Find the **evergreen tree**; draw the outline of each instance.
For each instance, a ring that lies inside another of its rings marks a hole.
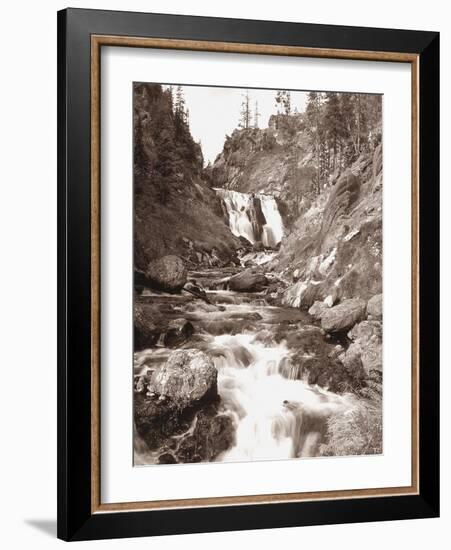
[[[316,173],[314,179],[314,183],[316,194],[319,194],[321,188],[323,172],[324,151],[323,150],[325,145],[323,139],[322,108],[322,97],[320,92],[309,92],[306,109],[306,114],[308,122],[308,131],[312,140],[314,145],[315,157]]]
[[[290,91],[284,90],[279,90],[276,92],[275,101],[277,110],[277,114],[281,114],[290,115],[291,113],[291,95]]]
[[[259,128],[259,123],[260,113],[258,107],[258,101],[255,101],[254,114],[254,128]]]
[[[168,92],[170,103],[172,113],[174,110],[174,94],[173,87],[171,84],[168,89]]]
[[[325,95],[325,103],[324,122],[327,144],[329,151],[332,151],[332,166],[329,166],[330,170],[334,173],[337,166],[337,158],[339,150],[341,120],[340,106],[338,94],[334,92],[327,92]]]
[[[291,113],[291,95],[290,91],[285,91],[284,94],[283,102],[284,110],[286,115],[290,115]]]
[[[178,118],[178,122],[185,122],[186,113],[185,112],[185,101],[182,87],[178,84],[176,91],[175,107],[175,111],[176,121]]]
[[[281,90],[279,90],[276,92],[275,101],[277,112],[277,114],[281,114],[281,111],[283,103],[283,91]]]
[[[249,92],[247,89],[244,95],[243,93],[243,98],[241,106],[239,128],[244,129],[249,129],[251,125],[252,111],[251,113]]]

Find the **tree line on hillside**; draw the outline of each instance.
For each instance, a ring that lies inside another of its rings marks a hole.
[[[294,146],[290,178],[295,181],[311,180],[314,194],[318,195],[324,186],[334,182],[342,170],[352,165],[362,153],[369,153],[380,143],[382,135],[382,99],[380,95],[330,92],[308,92],[304,113],[300,114],[296,107],[293,109],[291,94],[289,90],[276,90],[275,97],[276,118],[275,127],[292,133]],[[248,89],[243,94],[238,126],[240,130],[257,129],[260,115],[257,101],[252,112],[252,99]],[[302,166],[301,160],[305,155],[305,139],[302,145],[296,142],[295,135],[299,130],[307,139],[307,148],[311,153],[311,162]]]
[[[189,125],[189,111],[186,106],[182,87],[178,85],[175,89],[171,86],[164,90],[160,84],[135,83],[134,88],[134,159],[135,193],[139,194],[146,190],[153,190],[159,193],[158,199],[164,202],[169,191],[168,187],[176,183],[182,177],[190,181],[201,173],[203,166],[202,152],[199,144],[194,141],[191,135]]]
[[[261,114],[259,110],[257,99],[253,103],[254,106],[252,110],[252,100],[248,89],[242,95],[242,100],[238,124],[238,128],[246,130],[249,129],[259,129],[259,121]],[[277,114],[291,115],[291,95],[289,91],[285,90],[279,90],[276,92],[275,101]],[[295,111],[297,115],[297,108]]]
[[[318,191],[333,178],[337,176],[338,172],[350,165],[363,153],[372,151],[380,143],[382,135],[382,103],[381,96],[377,95],[329,92],[309,92],[305,112],[305,129],[308,136],[311,149],[314,153],[314,162],[316,170],[313,178]]]

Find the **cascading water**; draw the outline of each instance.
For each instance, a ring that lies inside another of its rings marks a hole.
[[[263,214],[266,220],[266,224],[263,228],[263,234],[262,241],[265,246],[275,246],[281,241],[284,232],[282,219],[280,214],[274,197],[267,195],[259,195]]]
[[[327,419],[332,412],[348,408],[347,397],[337,395],[309,385],[305,381],[285,378],[281,373],[281,367],[288,357],[289,351],[283,343],[279,344],[265,345],[255,340],[255,335],[249,334],[215,336],[210,348],[215,356],[215,364],[218,370],[218,389],[226,410],[232,415],[236,426],[236,440],[234,446],[216,459],[220,461],[242,461],[316,456],[326,427]]]
[[[216,191],[223,201],[229,218],[229,225],[231,230],[234,235],[244,237],[253,244],[258,241],[262,241],[263,245],[270,248],[274,247],[281,241],[284,232],[282,219],[279,212],[275,198],[271,195],[242,193],[235,191],[217,188]]]

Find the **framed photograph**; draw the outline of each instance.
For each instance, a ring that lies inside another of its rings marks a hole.
[[[431,32],[70,9],[58,13],[58,182],[59,204],[58,537],[75,540],[433,517],[439,515],[439,286],[438,282],[439,124],[439,34]]]

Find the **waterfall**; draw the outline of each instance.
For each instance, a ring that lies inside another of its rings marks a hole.
[[[277,204],[273,196],[267,195],[259,195],[259,197],[263,214],[266,220],[266,224],[263,228],[263,236],[262,241],[265,246],[275,246],[280,242],[283,236],[283,224],[281,216],[278,209]]]
[[[215,190],[222,200],[228,215],[230,229],[235,236],[241,236],[245,238],[253,244],[260,240],[265,247],[272,248],[276,246],[281,240],[284,232],[282,219],[279,212],[275,198],[271,195],[242,193],[230,190],[216,188]]]

